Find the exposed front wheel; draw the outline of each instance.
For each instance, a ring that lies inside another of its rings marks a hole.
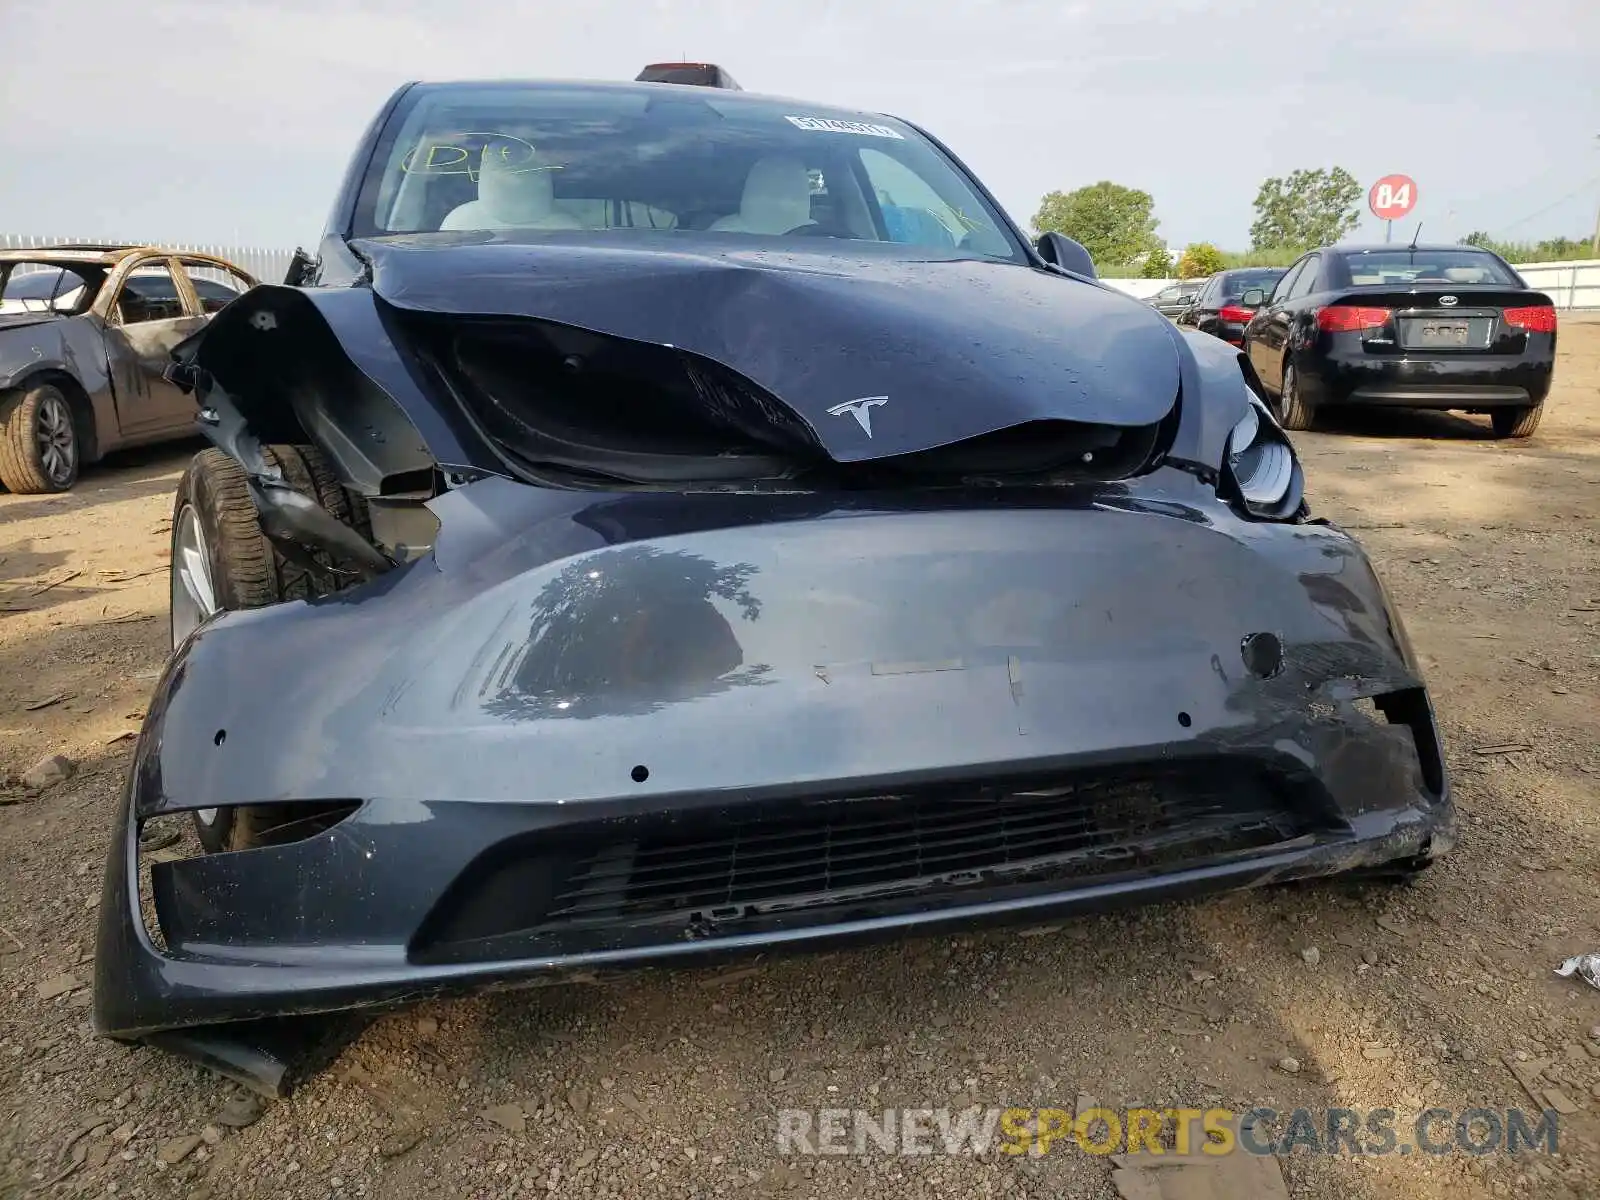
[[[51,384],[40,384],[0,397],[0,482],[14,494],[46,494],[68,491],[77,480],[80,462],[79,438],[70,402],[59,388]]]
[[[1283,428],[1292,431],[1312,430],[1316,415],[1314,406],[1302,396],[1297,373],[1293,364],[1285,367],[1282,389],[1279,399],[1279,419]]]
[[[1542,419],[1543,402],[1534,405],[1492,409],[1491,419],[1494,432],[1497,438],[1525,438],[1531,436],[1537,429]]]
[[[304,566],[285,559],[263,532],[243,467],[222,451],[209,448],[196,455],[180,481],[174,503],[170,571],[171,633],[174,650],[217,613],[262,607],[292,599],[307,598],[336,586],[316,579]],[[195,823],[199,839],[207,852],[244,849],[267,843],[288,818],[283,807],[255,806],[196,810]],[[349,524],[356,521],[351,498],[339,487],[334,473],[313,447],[270,446],[264,451],[290,484]],[[295,816],[310,816],[302,806]]]

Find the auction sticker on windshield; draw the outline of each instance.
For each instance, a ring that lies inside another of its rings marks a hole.
[[[828,118],[789,115],[785,118],[797,127],[809,130],[852,134],[905,140],[902,135],[892,128],[884,125]]]

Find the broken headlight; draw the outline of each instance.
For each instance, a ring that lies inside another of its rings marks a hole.
[[[1247,386],[1248,403],[1244,414],[1231,431],[1228,439],[1224,475],[1235,497],[1251,516],[1272,520],[1292,519],[1300,510],[1303,498],[1303,474],[1288,438],[1259,397]]]

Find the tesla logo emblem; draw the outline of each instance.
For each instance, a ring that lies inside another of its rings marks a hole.
[[[1445,295],[1440,297],[1439,302],[1441,306],[1452,307],[1458,303],[1458,298],[1453,295]]]
[[[889,396],[873,396],[860,398],[833,406],[826,410],[830,415],[841,416],[848,413],[853,416],[865,434],[871,439],[872,435],[870,409],[888,403]]]

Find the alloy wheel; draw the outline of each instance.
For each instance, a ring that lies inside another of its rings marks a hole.
[[[77,460],[76,434],[71,413],[64,399],[59,396],[47,393],[40,399],[35,420],[35,437],[42,469],[51,482],[64,488],[73,478]]]

